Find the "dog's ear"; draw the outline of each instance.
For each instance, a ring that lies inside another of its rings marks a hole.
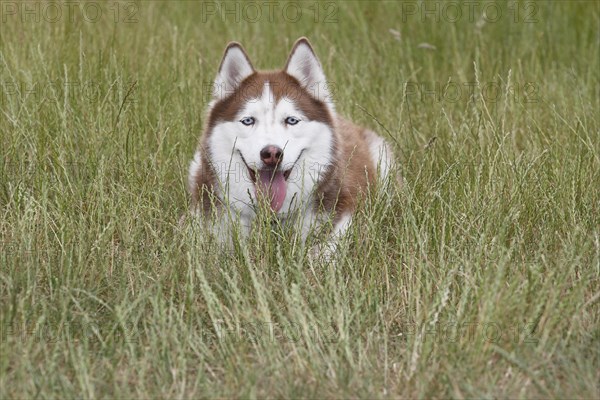
[[[284,69],[286,73],[297,79],[303,87],[308,91],[316,98],[331,105],[331,95],[329,86],[327,82],[321,65],[314,51],[307,38],[301,37],[295,43],[290,53]]]
[[[233,91],[238,88],[241,82],[249,76],[253,74],[255,71],[246,53],[241,45],[236,42],[230,42],[226,48],[219,69],[217,76],[214,83],[214,90],[213,95],[216,100],[220,100],[232,94]]]

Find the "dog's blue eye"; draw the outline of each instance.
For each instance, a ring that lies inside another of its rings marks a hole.
[[[252,117],[246,117],[242,119],[241,118],[240,122],[245,125],[248,126],[253,125],[255,123],[255,119]]]
[[[298,118],[291,116],[285,119],[285,123],[289,125],[296,125],[300,120]]]

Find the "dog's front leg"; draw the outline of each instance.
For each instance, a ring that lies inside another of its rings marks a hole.
[[[352,222],[352,214],[348,213],[342,215],[339,220],[334,223],[333,228],[331,232],[325,241],[317,245],[313,250],[313,255],[321,257],[326,261],[330,261],[334,259],[336,254],[339,250],[340,245],[348,229]],[[320,219],[326,220],[326,216],[322,216]]]
[[[309,209],[302,214],[302,218],[300,222],[300,232],[302,243],[305,243],[309,235],[315,227],[320,221],[320,219],[315,211],[311,209]]]
[[[248,236],[250,231],[251,221],[249,217],[241,215],[236,215],[229,212],[222,211],[210,215],[206,215],[199,212],[192,212],[189,216],[183,215],[178,223],[181,228],[186,227],[191,230],[190,235],[198,235],[204,238],[209,238],[217,244],[227,250],[233,250],[235,241],[244,241]]]
[[[229,249],[233,249],[236,242],[243,242],[248,238],[250,231],[252,219],[248,216],[231,212],[226,212],[221,215],[212,227],[211,232],[221,245],[222,245]]]
[[[338,250],[339,246],[352,222],[352,214],[348,213],[346,214],[342,214],[339,220],[334,224],[332,232],[330,236],[325,244],[323,251],[323,255],[326,260],[330,260],[334,258],[335,255]]]

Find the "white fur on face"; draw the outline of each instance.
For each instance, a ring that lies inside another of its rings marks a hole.
[[[271,89],[267,83],[260,98],[247,100],[245,105],[236,116],[236,121],[219,122],[213,129],[209,138],[209,151],[211,160],[220,183],[220,195],[228,200],[230,204],[244,214],[253,212],[247,205],[255,204],[255,188],[244,161],[252,168],[263,168],[259,153],[266,145],[274,145],[283,149],[284,155],[281,164],[283,171],[293,168],[287,181],[287,194],[279,214],[284,214],[310,200],[310,195],[327,167],[332,161],[333,132],[328,125],[317,121],[309,121],[291,99],[283,98],[276,103]],[[245,126],[239,120],[247,117],[254,117],[255,125]],[[292,126],[286,124],[285,119],[290,116],[298,118],[300,122]]]

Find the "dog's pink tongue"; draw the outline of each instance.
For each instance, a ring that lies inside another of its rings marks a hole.
[[[278,212],[283,205],[287,190],[287,186],[283,172],[278,170],[274,172],[271,170],[259,170],[259,183],[261,192],[269,197],[272,210]]]

